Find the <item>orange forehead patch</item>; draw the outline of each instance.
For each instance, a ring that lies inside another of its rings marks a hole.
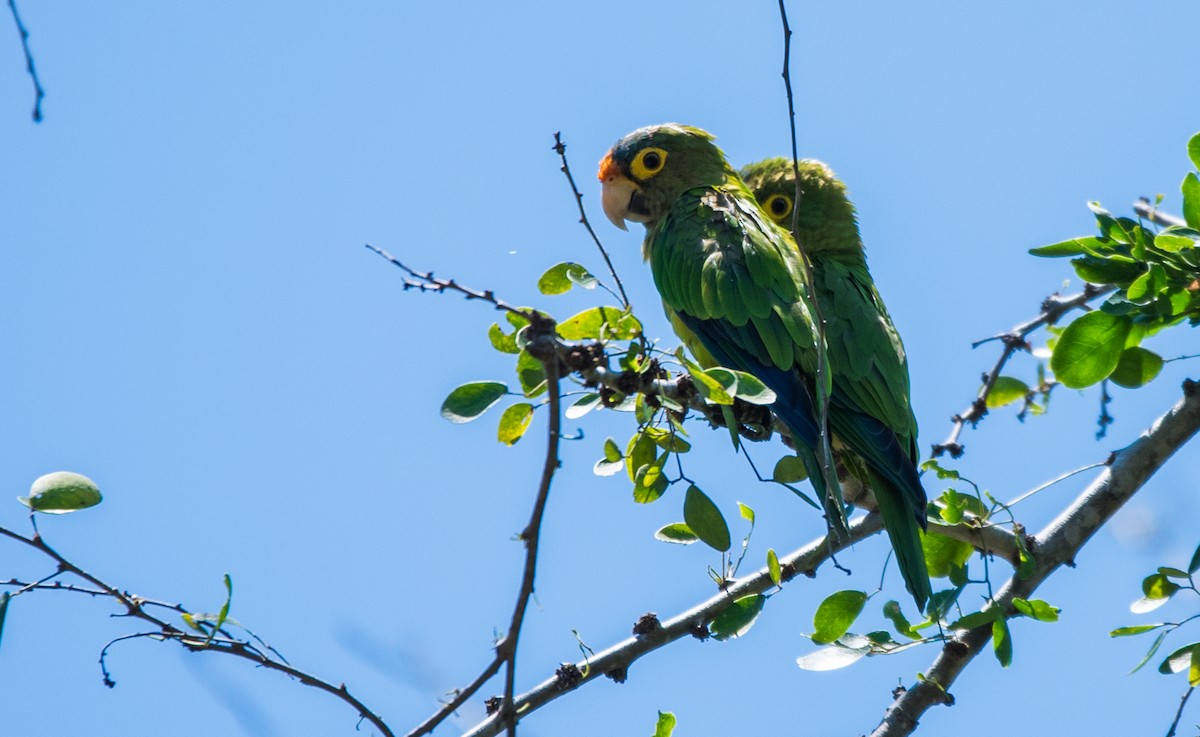
[[[618,166],[613,159],[611,150],[601,161],[598,175],[598,179],[603,182],[615,178],[621,174]]]

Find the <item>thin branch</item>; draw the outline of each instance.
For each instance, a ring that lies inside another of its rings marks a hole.
[[[1159,211],[1155,205],[1148,199],[1144,197],[1133,203],[1133,209],[1138,216],[1146,219],[1156,224],[1168,227],[1176,226],[1181,227],[1186,226],[1186,222],[1177,216]]]
[[[558,449],[561,428],[560,383],[555,333],[552,328],[549,333],[534,338],[527,347],[530,353],[541,360],[546,374],[549,402],[549,413],[547,449],[537,496],[529,523],[521,535],[526,551],[525,566],[520,590],[508,633],[497,647],[497,651],[506,654],[507,663],[504,695],[498,718],[507,723],[508,737],[515,737],[518,711],[514,706],[515,675],[518,640],[529,601],[533,593],[542,522],[553,477],[560,464]]]
[[[965,522],[953,525],[944,524],[932,518],[928,523],[930,532],[935,531],[942,535],[971,545],[983,554],[998,556],[1016,567],[1019,563],[1019,550],[1013,533],[999,526],[988,523],[972,523],[974,518],[970,515],[965,515]]]
[[[369,243],[364,246],[387,260],[407,274],[402,287],[405,290],[415,289],[422,292],[443,293],[449,291],[461,294],[468,300],[480,300],[491,304],[497,309],[519,315],[533,322],[537,319],[535,314],[513,306],[496,298],[492,290],[475,290],[457,283],[453,279],[447,280],[435,277],[433,272],[419,272],[409,267],[384,250]]]
[[[998,340],[1004,344],[1004,350],[994,366],[983,378],[983,384],[975,400],[963,411],[952,417],[952,430],[946,439],[932,448],[933,458],[948,453],[954,458],[960,457],[965,449],[958,441],[963,429],[969,422],[974,428],[988,412],[986,400],[1006,364],[1016,351],[1030,349],[1025,337],[1038,328],[1056,323],[1063,315],[1073,309],[1085,306],[1090,301],[1113,291],[1113,287],[1087,284],[1080,293],[1063,298],[1053,294],[1043,302],[1041,314],[1026,322],[1016,326],[1012,330],[972,343],[972,349],[991,341]]]
[[[595,232],[586,214],[583,204],[583,196],[577,187],[570,170],[565,154],[566,144],[562,141],[560,132],[554,132],[555,143],[552,149],[559,155],[561,162],[561,171],[565,174],[575,198],[580,215],[580,222],[585,228],[600,252],[617,288],[621,301],[627,311],[631,306],[621,281],[612,263],[608,253]]]
[[[842,533],[844,514],[841,508],[841,494],[834,491],[840,488],[834,462],[828,425],[829,407],[829,393],[827,389],[827,349],[825,337],[825,325],[818,299],[813,294],[809,303],[815,327],[817,356],[814,379],[817,408],[819,454],[825,485],[830,491],[831,497],[820,501],[826,505],[828,522],[836,532]],[[792,163],[795,186],[791,226],[791,233],[805,270],[806,282],[811,295],[815,285],[814,269],[811,258],[799,235],[799,216],[802,193],[798,159],[798,147],[796,130],[794,100],[790,71],[790,56],[792,32],[789,24],[784,0],[778,1],[784,39],[782,79],[785,85],[790,128]]]
[[[1155,422],[1137,441],[1113,454],[1112,462],[1072,504],[1031,541],[1029,547],[1034,557],[1034,568],[1026,579],[1014,574],[999,591],[991,608],[1000,607],[1006,616],[1015,612],[1011,602],[1017,597],[1026,598],[1062,565],[1072,565],[1078,551],[1146,482],[1174,453],[1200,430],[1200,385],[1188,379],[1183,385],[1183,398]],[[991,625],[985,625],[956,636],[944,646],[923,679],[898,697],[874,732],[872,737],[895,737],[912,734],[922,715],[933,705],[954,703],[949,689],[961,672],[991,641]]]
[[[1184,694],[1181,700],[1173,721],[1165,737],[1174,737],[1185,707],[1190,697],[1195,690],[1195,686],[1191,686]]]
[[[528,605],[534,589],[541,528],[553,477],[560,464],[558,452],[561,437],[560,350],[567,348],[556,339],[553,323],[549,323],[527,343],[527,350],[542,362],[547,378],[549,419],[545,460],[536,498],[529,522],[520,536],[525,545],[526,556],[521,584],[508,631],[495,645],[495,657],[471,684],[460,690],[434,714],[408,733],[406,737],[421,737],[431,732],[477,692],[500,670],[501,666],[506,666],[505,691],[496,717],[505,721],[510,735],[515,735],[518,710],[514,708],[515,673],[517,645]]]
[[[755,573],[728,583],[721,593],[663,622],[645,616],[639,623],[638,634],[573,665],[574,669],[568,667],[515,699],[514,707],[523,717],[579,686],[605,676],[620,682],[625,681],[630,665],[643,656],[666,645],[689,636],[707,637],[707,624],[733,601],[744,596],[762,593],[774,587],[767,569],[763,568]],[[882,530],[881,518],[876,512],[855,519],[848,527],[849,533],[846,541],[832,541],[824,536],[780,559],[784,582],[801,575],[812,576],[821,564],[845,548]],[[471,729],[463,737],[492,737],[504,730],[504,721],[494,714]],[[577,677],[565,678],[560,674],[565,672],[576,673]]]
[[[1092,469],[1107,465],[1107,461],[1091,464],[1066,472],[1026,492],[1015,499],[1005,504],[1005,506],[1010,508],[1040,492],[1074,476]]]
[[[60,588],[80,593],[107,596],[120,604],[127,610],[121,615],[139,619],[152,625],[159,631],[152,633],[141,633],[118,638],[105,646],[105,652],[112,643],[138,637],[157,637],[176,641],[189,650],[222,653],[248,660],[263,668],[282,673],[295,679],[301,683],[327,692],[353,707],[363,719],[367,720],[386,737],[394,737],[394,733],[382,719],[348,691],[344,684],[334,685],[283,662],[272,659],[245,641],[222,637],[214,637],[187,632],[146,611],[145,606],[152,604],[188,613],[182,606],[154,602],[115,588],[71,562],[46,543],[40,535],[27,537],[0,526],[0,536],[6,537],[35,549],[52,559],[57,565],[58,573],[71,573],[99,589],[102,594],[95,594],[88,588],[64,586]],[[106,685],[112,685],[112,679],[105,669],[103,673]],[[57,588],[48,585],[36,588]]]
[[[43,118],[41,110],[41,102],[45,96],[45,92],[40,82],[29,45],[29,34],[19,15],[15,0],[8,0],[8,4],[20,37],[28,72],[35,89],[35,102],[32,114],[32,118],[35,123],[40,123]]]

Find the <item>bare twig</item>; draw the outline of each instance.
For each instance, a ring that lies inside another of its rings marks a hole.
[[[408,733],[407,737],[419,737],[430,733],[470,698],[505,665],[505,689],[496,718],[502,720],[510,735],[515,735],[519,712],[514,706],[515,675],[518,640],[530,599],[534,591],[541,528],[553,476],[560,464],[558,450],[561,434],[561,410],[559,356],[560,343],[555,336],[554,325],[551,321],[530,338],[526,350],[541,361],[546,375],[550,412],[546,453],[536,498],[529,522],[519,536],[525,546],[525,563],[520,587],[508,631],[495,645],[495,657],[471,684],[460,690],[434,714]],[[456,285],[454,289],[476,293]],[[491,297],[492,304],[503,304]]]
[[[1014,353],[1020,350],[1028,350],[1027,336],[1040,327],[1053,324],[1070,310],[1084,306],[1090,301],[1113,291],[1113,287],[1087,284],[1080,293],[1064,298],[1053,294],[1043,302],[1041,314],[1009,331],[972,343],[972,349],[991,341],[998,340],[1004,344],[1004,350],[994,366],[983,378],[983,384],[975,400],[963,411],[952,417],[952,430],[946,439],[932,448],[933,458],[948,453],[954,458],[960,457],[965,449],[958,441],[962,431],[968,423],[974,427],[988,412],[986,400],[1005,366]]]
[[[1000,607],[1006,616],[1014,612],[1012,601],[1016,597],[1026,598],[1062,565],[1071,565],[1078,551],[1165,462],[1200,429],[1200,386],[1188,379],[1183,386],[1184,398],[1157,420],[1135,443],[1114,453],[1112,462],[1064,512],[1035,537],[1029,546],[1034,556],[1034,570],[1025,578],[1015,575],[1007,581],[989,607]],[[969,662],[991,642],[991,625],[985,625],[956,636],[944,646],[923,679],[898,697],[874,732],[872,737],[894,737],[911,734],[925,711],[937,704],[953,703],[948,690]]]
[[[775,587],[766,568],[753,574],[729,583],[721,593],[665,621],[654,620],[654,628],[618,643],[573,665],[580,676],[568,680],[557,674],[515,699],[514,706],[523,717],[579,686],[605,676],[620,681],[624,680],[631,664],[643,656],[666,645],[689,636],[707,636],[706,624],[737,599],[766,591]],[[784,582],[801,575],[810,576],[835,553],[882,530],[882,522],[877,512],[855,519],[850,525],[847,541],[831,541],[827,538],[818,539],[780,559]],[[499,715],[492,715],[471,729],[464,737],[489,737],[499,734],[505,726]]]
[[[506,723],[509,736],[516,737],[517,711],[514,706],[515,675],[518,640],[529,601],[534,591],[536,568],[542,522],[554,473],[559,466],[558,445],[560,440],[561,418],[559,372],[555,335],[552,329],[548,334],[538,336],[527,345],[530,353],[541,360],[546,374],[549,402],[549,415],[547,448],[540,484],[530,521],[521,534],[526,550],[525,566],[520,590],[508,633],[497,647],[498,651],[505,654],[507,662],[504,694],[499,716]]]
[[[538,319],[535,314],[513,306],[496,298],[492,290],[476,290],[463,286],[452,279],[448,280],[438,278],[431,272],[419,272],[409,267],[384,250],[369,243],[364,246],[387,260],[407,274],[402,287],[405,290],[415,289],[422,292],[443,293],[449,291],[461,294],[468,300],[481,300],[493,305],[497,309],[519,315],[532,322]]]
[[[45,93],[38,76],[28,41],[29,34],[19,15],[15,0],[8,0],[8,4],[20,37],[28,72],[35,89],[35,102],[32,114],[32,118],[35,123],[40,123],[43,118],[41,110],[41,103]]]
[[[1177,216],[1159,211],[1155,205],[1148,199],[1144,197],[1133,203],[1133,209],[1138,216],[1146,219],[1156,224],[1168,227],[1175,226],[1186,226],[1186,222]]]
[[[143,620],[157,629],[153,632],[141,633],[116,638],[104,647],[104,652],[114,643],[140,637],[154,637],[176,641],[190,651],[223,653],[250,661],[261,667],[285,674],[308,686],[327,692],[351,706],[386,737],[394,737],[394,733],[380,717],[349,692],[344,684],[336,686],[279,660],[273,659],[246,641],[197,633],[187,632],[146,611],[146,605],[162,606],[183,613],[190,613],[184,607],[146,599],[115,588],[71,562],[46,543],[39,534],[29,538],[0,526],[0,536],[6,537],[35,549],[52,559],[57,565],[56,575],[67,573],[77,576],[97,588],[91,589],[69,585],[58,587],[47,584],[34,586],[30,590],[59,588],[89,595],[101,595],[112,599],[124,607],[125,612],[120,615]],[[102,671],[105,684],[110,686],[114,684],[102,661]]]
[[[1192,686],[1186,691],[1181,699],[1178,709],[1165,737],[1174,737],[1185,707],[1185,706],[1196,687]]]
[[[583,195],[579,190],[571,173],[565,154],[566,144],[562,141],[560,132],[555,132],[553,150],[559,155],[561,162],[561,169],[568,181],[575,199],[580,215],[580,222],[585,228],[600,252],[613,279],[624,307],[628,310],[631,306],[621,281],[613,265],[608,253],[595,232],[586,214],[583,204]]]
[[[792,212],[791,234],[797,246],[805,271],[806,280],[811,297],[809,304],[815,326],[817,358],[814,377],[819,435],[819,456],[825,484],[834,498],[821,500],[827,507],[829,521],[833,529],[840,532],[844,515],[841,509],[840,493],[833,494],[840,486],[835,468],[828,426],[829,405],[827,351],[825,336],[825,325],[818,299],[812,291],[815,287],[814,269],[810,255],[799,237],[799,216],[802,193],[798,161],[798,147],[795,120],[794,100],[790,71],[790,56],[792,32],[789,24],[784,0],[778,2],[784,39],[782,78],[785,85],[790,128],[792,163],[795,184],[794,201]]]

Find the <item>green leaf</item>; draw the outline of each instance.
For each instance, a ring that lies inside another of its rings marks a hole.
[[[949,628],[955,630],[969,630],[995,622],[997,619],[1002,617],[1002,612],[998,607],[993,607],[988,609],[971,613],[966,615],[949,625]]]
[[[641,466],[635,476],[633,494],[635,502],[644,504],[658,500],[669,486],[669,481],[663,472],[663,468],[670,454],[664,453],[652,463]]]
[[[704,370],[697,368],[689,371],[694,384],[702,398],[711,404],[720,405],[733,405],[733,399],[719,379]]]
[[[1188,569],[1188,574],[1196,573],[1197,570],[1200,570],[1200,545],[1194,552],[1189,564]]]
[[[830,671],[850,666],[867,655],[870,651],[870,646],[865,646],[852,648],[838,645],[823,648],[797,659],[797,665],[803,669],[811,671]]]
[[[962,521],[965,511],[965,502],[968,497],[958,493],[955,489],[949,488],[938,498],[942,505],[939,511],[939,515],[947,524],[955,525]]]
[[[1188,143],[1188,155],[1194,167],[1200,170],[1200,131],[1191,137]]]
[[[933,470],[936,474],[939,480],[957,480],[961,478],[959,472],[953,469],[948,469],[941,466],[936,459],[928,459],[921,464],[921,470]]]
[[[691,448],[690,443],[670,428],[652,427],[648,427],[644,430],[654,441],[657,446],[665,450],[676,453],[683,453],[688,452]]]
[[[752,594],[738,599],[734,601],[713,619],[709,625],[709,629],[715,639],[721,641],[744,635],[751,627],[761,612],[766,601],[766,597],[760,594]]]
[[[627,340],[633,338],[641,332],[641,324],[636,318],[617,307],[607,306],[587,309],[558,324],[557,331],[562,338],[569,340],[600,339],[610,339]]]
[[[954,539],[931,530],[922,537],[922,544],[930,577],[939,578],[949,576],[953,567],[962,567],[972,555],[974,550],[970,544]]]
[[[685,497],[683,510],[685,523],[701,540],[711,547],[721,552],[727,551],[731,545],[730,533],[726,522],[718,507],[694,484],[688,487]]]
[[[493,323],[488,332],[489,341],[494,349],[500,352],[508,354],[516,354],[521,351],[516,342],[516,332],[509,334],[505,333],[498,323]]]
[[[807,470],[801,458],[793,455],[782,457],[776,464],[772,474],[772,479],[777,482],[784,483],[794,483],[802,481],[807,478]]]
[[[1148,632],[1164,626],[1163,622],[1162,623],[1150,624],[1122,627],[1115,629],[1110,632],[1110,637],[1115,637],[1132,636]]]
[[[999,376],[993,386],[986,399],[986,404],[989,409],[999,408],[1026,397],[1030,390],[1026,383],[1013,377],[1005,376]]]
[[[605,459],[601,459],[594,464],[593,473],[598,476],[605,477],[617,474],[624,466],[622,460],[613,461],[609,461]]]
[[[516,373],[524,395],[529,398],[535,397],[545,392],[547,388],[547,383],[543,364],[523,349],[518,356],[516,364]]]
[[[1014,537],[1018,551],[1018,559],[1017,574],[1019,579],[1024,580],[1028,579],[1033,573],[1036,567],[1036,561],[1028,548],[1025,536],[1017,533]]]
[[[1059,381],[1069,388],[1084,388],[1099,382],[1111,374],[1119,362],[1131,325],[1129,317],[1112,315],[1100,310],[1094,310],[1075,320],[1065,328],[1056,345],[1050,360],[1050,367]]]
[[[224,573],[223,580],[227,593],[226,599],[220,609],[213,627],[209,634],[206,644],[207,645],[224,625],[228,617],[231,604],[232,592],[232,581],[229,573]]]
[[[1181,186],[1183,197],[1183,216],[1188,226],[1200,230],[1200,180],[1194,172],[1190,172],[1186,176]]]
[[[454,389],[442,404],[440,415],[451,422],[458,424],[469,422],[476,419],[508,393],[508,386],[502,382],[490,381],[481,381],[464,384]]]
[[[534,407],[528,403],[517,403],[507,408],[500,418],[497,435],[499,441],[506,445],[511,446],[518,442],[525,433],[530,425],[533,417]]]
[[[1185,249],[1194,248],[1200,233],[1188,228],[1180,228],[1174,227],[1157,234],[1154,239],[1154,246],[1160,250],[1171,253],[1175,253]]]
[[[1125,284],[1138,276],[1142,271],[1142,267],[1127,258],[1113,255],[1106,257],[1088,255],[1072,260],[1071,264],[1077,274],[1082,280],[1094,284]]]
[[[1059,616],[1061,609],[1053,606],[1042,600],[1028,600],[1021,598],[1013,598],[1013,607],[1026,616],[1041,622],[1055,622],[1059,620]]]
[[[677,722],[676,718],[672,713],[659,711],[655,731],[653,737],[671,737]]]
[[[1164,362],[1161,356],[1156,353],[1140,347],[1133,347],[1125,350],[1122,354],[1116,368],[1109,378],[1119,386],[1132,389],[1141,387],[1153,380],[1161,371]]]
[[[555,295],[565,293],[577,284],[586,289],[593,289],[597,284],[596,278],[580,265],[572,262],[564,262],[556,265],[547,270],[538,280],[538,288],[545,295]]]
[[[693,531],[684,522],[669,524],[659,529],[655,534],[655,538],[662,541],[670,543],[687,545],[695,542],[699,539]]]
[[[739,501],[737,504],[742,518],[748,521],[752,527],[755,523],[756,516],[753,509],[747,505]]]
[[[830,644],[846,633],[860,614],[868,598],[865,592],[853,590],[843,590],[831,594],[819,605],[814,617],[814,631],[811,638],[816,644]]]
[[[33,483],[28,497],[17,497],[18,500],[32,511],[50,514],[63,514],[94,506],[102,502],[102,496],[96,484],[88,477],[68,471],[60,471],[44,475],[36,479]]]
[[[1176,568],[1163,566],[1158,568],[1157,572],[1169,578],[1189,579],[1190,575],[1186,572]]]
[[[676,350],[675,355],[683,364],[692,378],[693,382],[701,397],[711,404],[724,405],[733,405],[733,398],[719,380],[686,356],[682,346]],[[726,374],[732,376],[730,371],[722,369]]]
[[[1179,585],[1169,580],[1167,576],[1160,572],[1158,572],[1147,577],[1143,580],[1142,587],[1145,596],[1150,599],[1169,598],[1180,589]]]
[[[1006,668],[1011,665],[1013,655],[1012,642],[1010,632],[1006,621],[1003,617],[995,619],[992,623],[992,634],[993,646],[996,657],[1001,666]]]
[[[1200,643],[1193,643],[1182,646],[1170,654],[1160,665],[1158,669],[1160,673],[1166,674],[1177,673],[1189,669],[1192,663],[1194,653],[1200,649]]]
[[[736,379],[736,397],[750,404],[759,405],[770,405],[776,401],[776,394],[756,377],[748,373],[729,369],[723,369],[733,375]]]
[[[1143,597],[1130,605],[1131,612],[1140,614],[1155,610],[1164,604],[1181,588],[1179,584],[1170,581],[1166,575],[1157,572],[1145,578],[1142,583]]]
[[[1130,674],[1134,673],[1141,669],[1153,657],[1160,647],[1165,637],[1168,633],[1168,630],[1164,630],[1159,633],[1142,659],[1130,672]]]
[[[627,445],[625,456],[626,469],[631,481],[635,481],[639,469],[643,466],[653,463],[657,456],[656,445],[652,437],[645,432],[645,427],[636,432]],[[605,456],[607,460],[610,454],[606,444]]]
[[[911,624],[903,614],[899,602],[892,600],[886,603],[883,608],[883,613],[892,623],[898,634],[914,640],[920,639],[921,635],[913,628]]]
[[[1039,257],[1056,257],[1073,256],[1088,253],[1093,253],[1098,249],[1104,248],[1105,244],[1095,237],[1080,237],[1028,250],[1030,254]]]
[[[778,587],[781,586],[782,581],[781,577],[782,573],[778,557],[773,548],[767,550],[767,567],[769,576],[773,584]]]
[[[564,417],[573,420],[581,418],[595,408],[601,404],[601,396],[597,393],[586,393],[577,400],[564,411]]]

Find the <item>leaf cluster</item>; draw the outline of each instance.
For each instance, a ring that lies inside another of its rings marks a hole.
[[[1076,274],[1085,282],[1113,290],[1100,307],[1070,322],[1052,342],[1050,366],[1057,380],[1069,388],[1085,388],[1106,379],[1126,388],[1141,387],[1156,377],[1164,364],[1161,356],[1140,346],[1143,339],[1185,321],[1193,327],[1200,323],[1200,179],[1195,171],[1187,173],[1181,186],[1185,223],[1154,232],[1145,223],[1125,217],[1115,217],[1096,202],[1088,204],[1096,219],[1099,235],[1079,237],[1030,250],[1031,255],[1046,257],[1069,257]],[[1200,170],[1200,132],[1190,139],[1187,150],[1194,166]]]

